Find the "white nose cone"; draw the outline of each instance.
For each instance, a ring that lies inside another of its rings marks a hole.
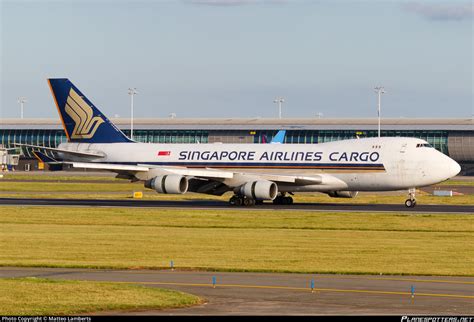
[[[455,160],[451,159],[450,158],[449,167],[449,176],[450,178],[456,176],[461,171],[461,167],[460,166]]]
[[[460,166],[457,162],[446,155],[440,152],[436,151],[437,155],[432,157],[432,162],[427,162],[428,166],[430,169],[430,178],[434,180],[432,184],[442,182],[451,178],[459,174],[461,170]]]

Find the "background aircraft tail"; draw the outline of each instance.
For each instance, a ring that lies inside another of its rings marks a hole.
[[[133,142],[110,121],[100,110],[67,79],[48,79],[48,82],[69,142],[86,143],[108,143]]]
[[[286,130],[279,130],[275,136],[273,138],[270,143],[284,143],[285,136],[286,132]]]

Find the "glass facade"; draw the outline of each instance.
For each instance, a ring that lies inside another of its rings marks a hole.
[[[15,148],[15,143],[28,144],[49,147],[56,147],[63,142],[67,142],[66,136],[63,130],[25,130],[14,129],[10,130],[0,130],[0,143],[7,148]],[[25,157],[30,158],[34,158],[31,152],[31,148],[21,147],[21,154]]]
[[[133,137],[135,141],[146,143],[208,143],[208,131],[198,130],[134,130]],[[122,132],[130,138],[130,130],[123,130]]]
[[[377,137],[378,133],[376,130],[365,131],[345,130],[309,130],[305,131],[295,130],[287,130],[286,133],[284,143],[294,143],[311,144],[328,142],[340,140],[368,137]],[[381,136],[386,137],[410,137],[419,138],[425,140],[438,150],[448,155],[448,132],[439,130],[381,130]],[[254,143],[262,143],[271,141],[278,131],[276,130],[269,130],[265,131],[256,131],[254,137]]]
[[[209,130],[134,130],[134,140],[146,143],[209,143],[209,136],[218,133],[219,136],[224,137],[228,136],[229,142],[235,142],[232,135],[237,135],[235,131]],[[0,143],[7,148],[13,148],[15,143],[19,143],[50,147],[56,147],[62,142],[66,142],[66,137],[63,130],[55,130],[8,129],[4,130],[0,130]],[[360,137],[377,137],[377,130],[364,131],[346,130],[287,130],[284,143],[307,144],[313,144]],[[400,136],[420,138],[425,140],[438,150],[448,155],[448,131],[436,130],[382,130],[381,136]],[[253,137],[253,143],[269,143],[278,130],[258,130],[256,131],[248,131],[248,136]],[[25,157],[32,158],[31,149],[22,147],[22,153]],[[122,131],[128,136],[131,134],[129,130]],[[238,135],[243,135],[240,130]]]

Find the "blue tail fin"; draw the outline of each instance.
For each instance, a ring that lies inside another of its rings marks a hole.
[[[84,94],[67,79],[47,79],[58,109],[61,120],[69,142],[88,143],[108,143],[133,142],[128,138],[104,115],[92,104]]]
[[[273,138],[270,143],[284,143],[285,136],[286,132],[286,130],[279,130],[278,132]]]

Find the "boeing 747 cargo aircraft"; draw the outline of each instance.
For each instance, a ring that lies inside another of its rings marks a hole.
[[[165,194],[182,194],[189,192],[218,195],[231,191],[235,194],[230,199],[230,204],[250,206],[270,199],[274,204],[291,204],[293,200],[290,195],[300,192],[320,192],[336,198],[354,198],[359,191],[384,191],[408,189],[409,197],[404,204],[408,207],[415,207],[415,188],[435,184],[446,180],[460,173],[460,165],[447,156],[433,148],[424,140],[413,138],[397,137],[365,138],[313,144],[156,144],[135,142],[126,136],[76,87],[67,79],[48,79],[49,83],[68,141],[54,148],[29,145],[42,158],[53,166],[64,164],[77,168],[111,171],[117,173],[117,177],[137,181],[143,181],[146,187]]]

